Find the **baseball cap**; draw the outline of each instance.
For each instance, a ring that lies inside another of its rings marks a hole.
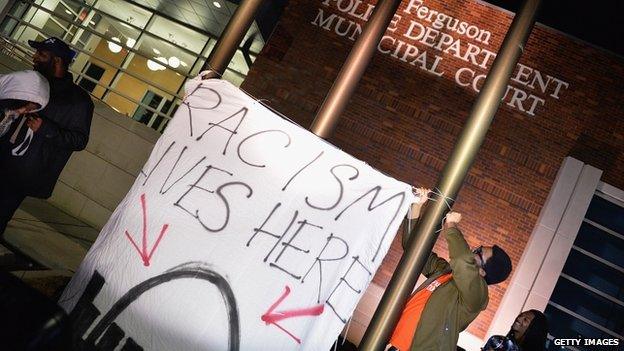
[[[60,39],[55,37],[51,37],[42,41],[28,40],[28,44],[32,47],[38,50],[43,50],[52,52],[55,56],[59,57],[67,63],[70,63],[75,56],[76,52],[71,49],[67,44]]]

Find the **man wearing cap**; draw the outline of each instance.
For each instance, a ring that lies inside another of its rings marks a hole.
[[[10,161],[12,174],[20,174],[22,186],[9,189],[11,198],[15,199],[15,210],[27,195],[46,199],[50,197],[59,176],[72,153],[84,149],[87,145],[94,106],[89,94],[73,83],[73,78],[68,69],[75,53],[60,39],[52,37],[43,41],[28,41],[29,45],[36,49],[33,59],[33,68],[46,78],[50,86],[49,104],[36,114],[32,114],[15,134],[17,138],[16,143],[24,145],[24,140],[28,140],[28,148],[17,155],[11,155]],[[0,219],[0,235],[3,231],[12,214],[6,220]]]
[[[422,271],[427,280],[417,288],[408,301],[386,349],[395,351],[418,350],[432,350],[455,351],[459,335],[488,305],[488,285],[500,283],[508,277],[512,268],[510,257],[498,246],[482,246],[472,251],[457,226],[461,218],[460,213],[448,212],[443,225],[441,235],[447,240],[450,262],[438,257],[435,253],[431,253]],[[429,191],[425,189],[417,189],[417,200],[412,206],[408,215],[408,227],[411,227],[411,219],[417,219],[421,206],[425,203]],[[403,235],[403,247],[407,245],[408,235]]]

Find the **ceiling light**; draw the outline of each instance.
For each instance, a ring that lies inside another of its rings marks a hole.
[[[180,61],[180,65],[183,67],[188,67],[188,64],[183,61]]]
[[[112,37],[114,38],[110,38],[115,42],[110,41],[108,43],[108,47],[111,52],[115,53],[119,53],[122,49],[122,47],[118,44],[116,42],[120,42],[120,39],[116,37]]]
[[[216,8],[221,8],[222,6],[218,1],[214,1],[213,4]]]
[[[126,46],[127,46],[131,48],[136,44],[136,40],[132,38],[128,38],[126,42]]]
[[[68,15],[72,15],[72,12],[66,9],[65,8],[65,13],[70,14]]]
[[[181,62],[178,57],[173,56],[169,58],[168,61],[169,66],[173,68],[177,68],[180,66]]]
[[[158,49],[154,48],[153,47],[153,52],[158,55],[162,54],[161,53]]]
[[[97,24],[92,20],[88,22],[90,23],[89,24],[93,25],[94,26]]]
[[[154,61],[150,59],[147,62],[147,66],[150,70],[154,71],[163,70],[165,69],[165,67],[157,62]]]

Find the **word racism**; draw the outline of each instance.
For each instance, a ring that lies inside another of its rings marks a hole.
[[[350,317],[357,303],[380,264],[413,197],[410,186],[386,176],[339,150],[300,127],[282,119],[225,81],[196,79],[187,82],[187,97],[157,144],[131,190],[113,214],[61,298],[61,305],[72,315],[77,349],[106,348],[166,350],[236,350],[240,349],[267,350],[328,350]]]
[[[456,84],[479,92],[484,82],[488,70],[496,57],[496,53],[483,47],[490,45],[492,33],[447,14],[426,7],[423,0],[410,0],[405,8],[395,14],[385,34],[378,45],[378,51],[422,70],[437,77],[452,75]],[[537,110],[550,98],[559,99],[561,92],[569,87],[568,83],[550,75],[546,75],[531,67],[518,63],[517,68],[511,78],[512,84],[508,85],[503,100],[507,106],[534,117]],[[373,11],[374,5],[365,3],[361,0],[323,0],[314,19],[311,23],[328,31],[332,31],[353,41],[362,33],[362,21],[367,22]],[[454,72],[443,71],[443,58],[449,56],[462,61],[470,65],[458,69]],[[407,28],[403,33],[398,28]]]

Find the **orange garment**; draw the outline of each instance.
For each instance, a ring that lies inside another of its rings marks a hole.
[[[425,288],[415,293],[409,300],[403,311],[399,321],[394,331],[390,340],[390,344],[402,351],[410,350],[413,338],[421,316],[427,302],[436,289],[447,282],[452,278],[452,274],[448,273],[439,277],[433,281]]]

